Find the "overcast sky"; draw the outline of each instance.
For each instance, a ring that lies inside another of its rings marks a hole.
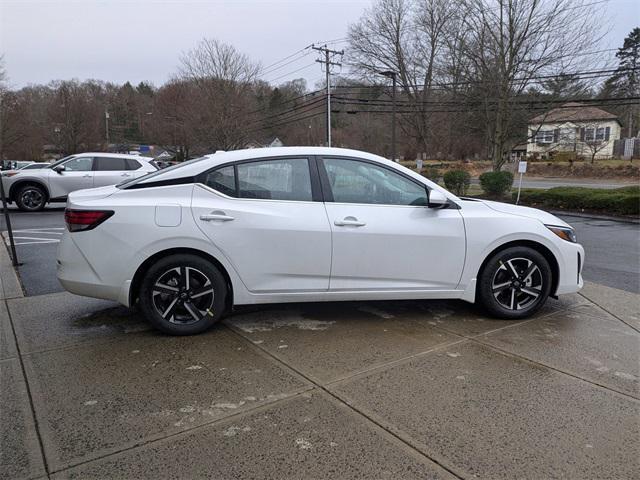
[[[272,64],[312,43],[344,38],[349,24],[357,20],[372,0],[189,0],[185,1],[149,0],[39,0],[0,0],[0,53],[4,54],[5,64],[11,87],[18,88],[31,83],[46,83],[55,79],[91,78],[120,83],[149,81],[158,87],[176,71],[181,53],[193,47],[202,37],[214,37],[231,44],[265,66]],[[624,38],[633,28],[640,25],[640,0],[609,0],[606,9],[610,30],[599,49],[621,47]],[[266,69],[263,78],[277,84],[295,78],[305,77],[311,88],[323,75],[313,53],[291,56],[292,62],[277,69]],[[337,42],[330,45],[337,50],[346,47],[346,42]]]

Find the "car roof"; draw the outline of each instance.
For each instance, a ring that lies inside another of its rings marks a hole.
[[[244,160],[268,158],[286,156],[331,156],[354,157],[372,160],[383,163],[393,163],[379,156],[366,152],[350,149],[326,147],[319,147],[303,146],[301,147],[280,147],[258,148],[229,151],[219,151],[158,172],[151,178],[140,181],[140,183],[161,181],[194,176],[210,168],[232,162]]]
[[[98,157],[121,158],[126,158],[145,161],[148,162],[154,159],[150,157],[145,157],[140,155],[124,154],[117,153],[99,152],[83,152],[73,155],[76,156],[89,156]]]

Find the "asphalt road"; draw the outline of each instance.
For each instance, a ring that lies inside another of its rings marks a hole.
[[[600,220],[564,215],[563,219],[575,227],[579,240],[586,250],[586,262],[583,275],[585,280],[634,293],[640,293],[640,225],[636,224],[609,220]],[[58,238],[64,227],[63,214],[63,207],[56,206],[39,213],[25,213],[12,209],[11,216],[16,238],[18,259],[21,263],[19,271],[27,296],[63,291],[55,276],[55,260]],[[4,218],[0,218],[0,230],[6,230]]]
[[[528,188],[547,189],[557,187],[570,186],[603,189],[613,189],[628,186],[637,185],[637,183],[629,182],[621,182],[613,180],[600,181],[592,179],[588,179],[566,178],[562,177],[554,178],[542,178],[528,177],[525,175],[522,181],[522,188]],[[518,175],[516,174],[514,185],[517,188],[519,181]],[[475,185],[480,184],[478,179],[472,179],[471,183]]]

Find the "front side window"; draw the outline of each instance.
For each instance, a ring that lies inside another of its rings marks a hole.
[[[308,159],[304,158],[292,158],[287,159],[261,160],[223,167],[209,173],[204,181],[206,185],[229,196],[239,198],[302,201],[313,201]]]
[[[96,166],[95,170],[100,171],[122,171],[126,170],[126,162],[124,158],[98,157],[95,158]]]
[[[64,163],[65,171],[92,171],[93,157],[78,157],[70,160]]]
[[[362,161],[341,159],[322,159],[326,171],[334,202],[343,203],[375,204],[390,205],[423,206],[428,204],[426,188],[407,178],[386,168]]]

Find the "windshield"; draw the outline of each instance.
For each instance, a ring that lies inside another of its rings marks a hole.
[[[63,158],[52,163],[48,165],[48,168],[52,168],[74,157],[76,155],[70,155],[68,156]]]
[[[116,185],[116,187],[121,188],[127,188],[131,186],[150,179],[163,174],[183,167],[206,159],[208,157],[201,157],[186,161],[182,163],[168,167],[164,169],[155,171],[140,177],[124,181]]]

